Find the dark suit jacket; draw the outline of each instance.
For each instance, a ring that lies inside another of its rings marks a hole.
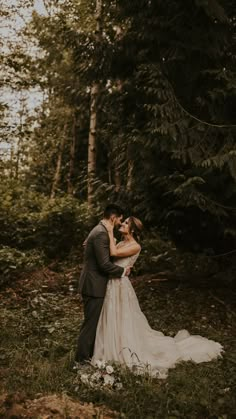
[[[117,266],[110,261],[109,237],[106,229],[100,222],[90,233],[86,241],[83,270],[82,270],[79,281],[79,292],[84,295],[96,297],[103,297],[105,296],[107,284],[109,277],[114,278],[119,278],[123,275],[124,268]]]

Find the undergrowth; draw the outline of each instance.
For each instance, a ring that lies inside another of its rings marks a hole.
[[[1,293],[0,313],[1,331],[1,348],[0,352],[1,372],[0,390],[7,393],[24,392],[29,397],[35,397],[40,394],[66,393],[76,399],[97,404],[104,404],[119,412],[121,416],[129,418],[212,418],[225,419],[236,417],[235,393],[236,359],[235,315],[234,310],[233,292],[224,288],[218,289],[197,286],[173,281],[159,282],[154,278],[143,281],[141,277],[135,281],[135,286],[142,308],[147,316],[152,327],[172,336],[180,329],[187,328],[191,334],[199,334],[218,341],[224,345],[225,352],[222,358],[211,362],[198,365],[190,362],[179,364],[175,369],[170,370],[168,378],[164,380],[156,380],[146,376],[136,376],[124,369],[119,372],[123,385],[122,389],[102,388],[93,388],[77,380],[76,372],[74,368],[74,351],[82,316],[82,308],[80,299],[69,285],[68,275],[60,273],[63,278],[50,288],[44,278],[37,275],[37,282],[31,281],[26,288],[24,283],[18,282],[13,289],[7,289]]]

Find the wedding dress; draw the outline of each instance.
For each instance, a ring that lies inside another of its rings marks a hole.
[[[187,330],[180,330],[175,337],[170,337],[166,336],[161,332],[155,330],[150,327],[146,318],[140,308],[138,300],[132,285],[128,277],[124,277],[120,279],[113,279],[109,280],[102,310],[100,316],[97,328],[94,352],[91,364],[96,365],[97,361],[111,361],[123,364],[129,367],[136,373],[147,372],[153,376],[161,378],[166,378],[168,373],[168,369],[174,367],[178,362],[191,360],[197,363],[206,362],[220,356],[223,349],[219,343],[197,335],[190,335]],[[123,258],[119,258],[114,262],[121,267],[133,266],[140,253],[132,256]]]

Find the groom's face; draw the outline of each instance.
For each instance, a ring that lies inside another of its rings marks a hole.
[[[115,227],[119,227],[122,223],[123,217],[123,215],[119,216],[114,215],[112,216],[112,220],[113,222]]]

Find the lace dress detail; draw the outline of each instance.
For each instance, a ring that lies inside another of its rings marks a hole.
[[[92,364],[96,364],[96,360],[111,361],[126,365],[137,373],[148,372],[152,375],[161,378],[166,378],[168,374],[168,369],[174,367],[178,362],[191,360],[197,363],[209,361],[219,356],[223,350],[222,346],[218,343],[200,336],[194,335],[191,336],[186,330],[179,331],[175,337],[164,336],[163,333],[155,330],[150,327],[146,318],[140,308],[138,300],[132,285],[128,277],[109,280],[103,306],[97,328],[94,352],[92,360]],[[129,257],[116,259],[115,263],[121,267],[133,266],[139,255],[139,253]]]

